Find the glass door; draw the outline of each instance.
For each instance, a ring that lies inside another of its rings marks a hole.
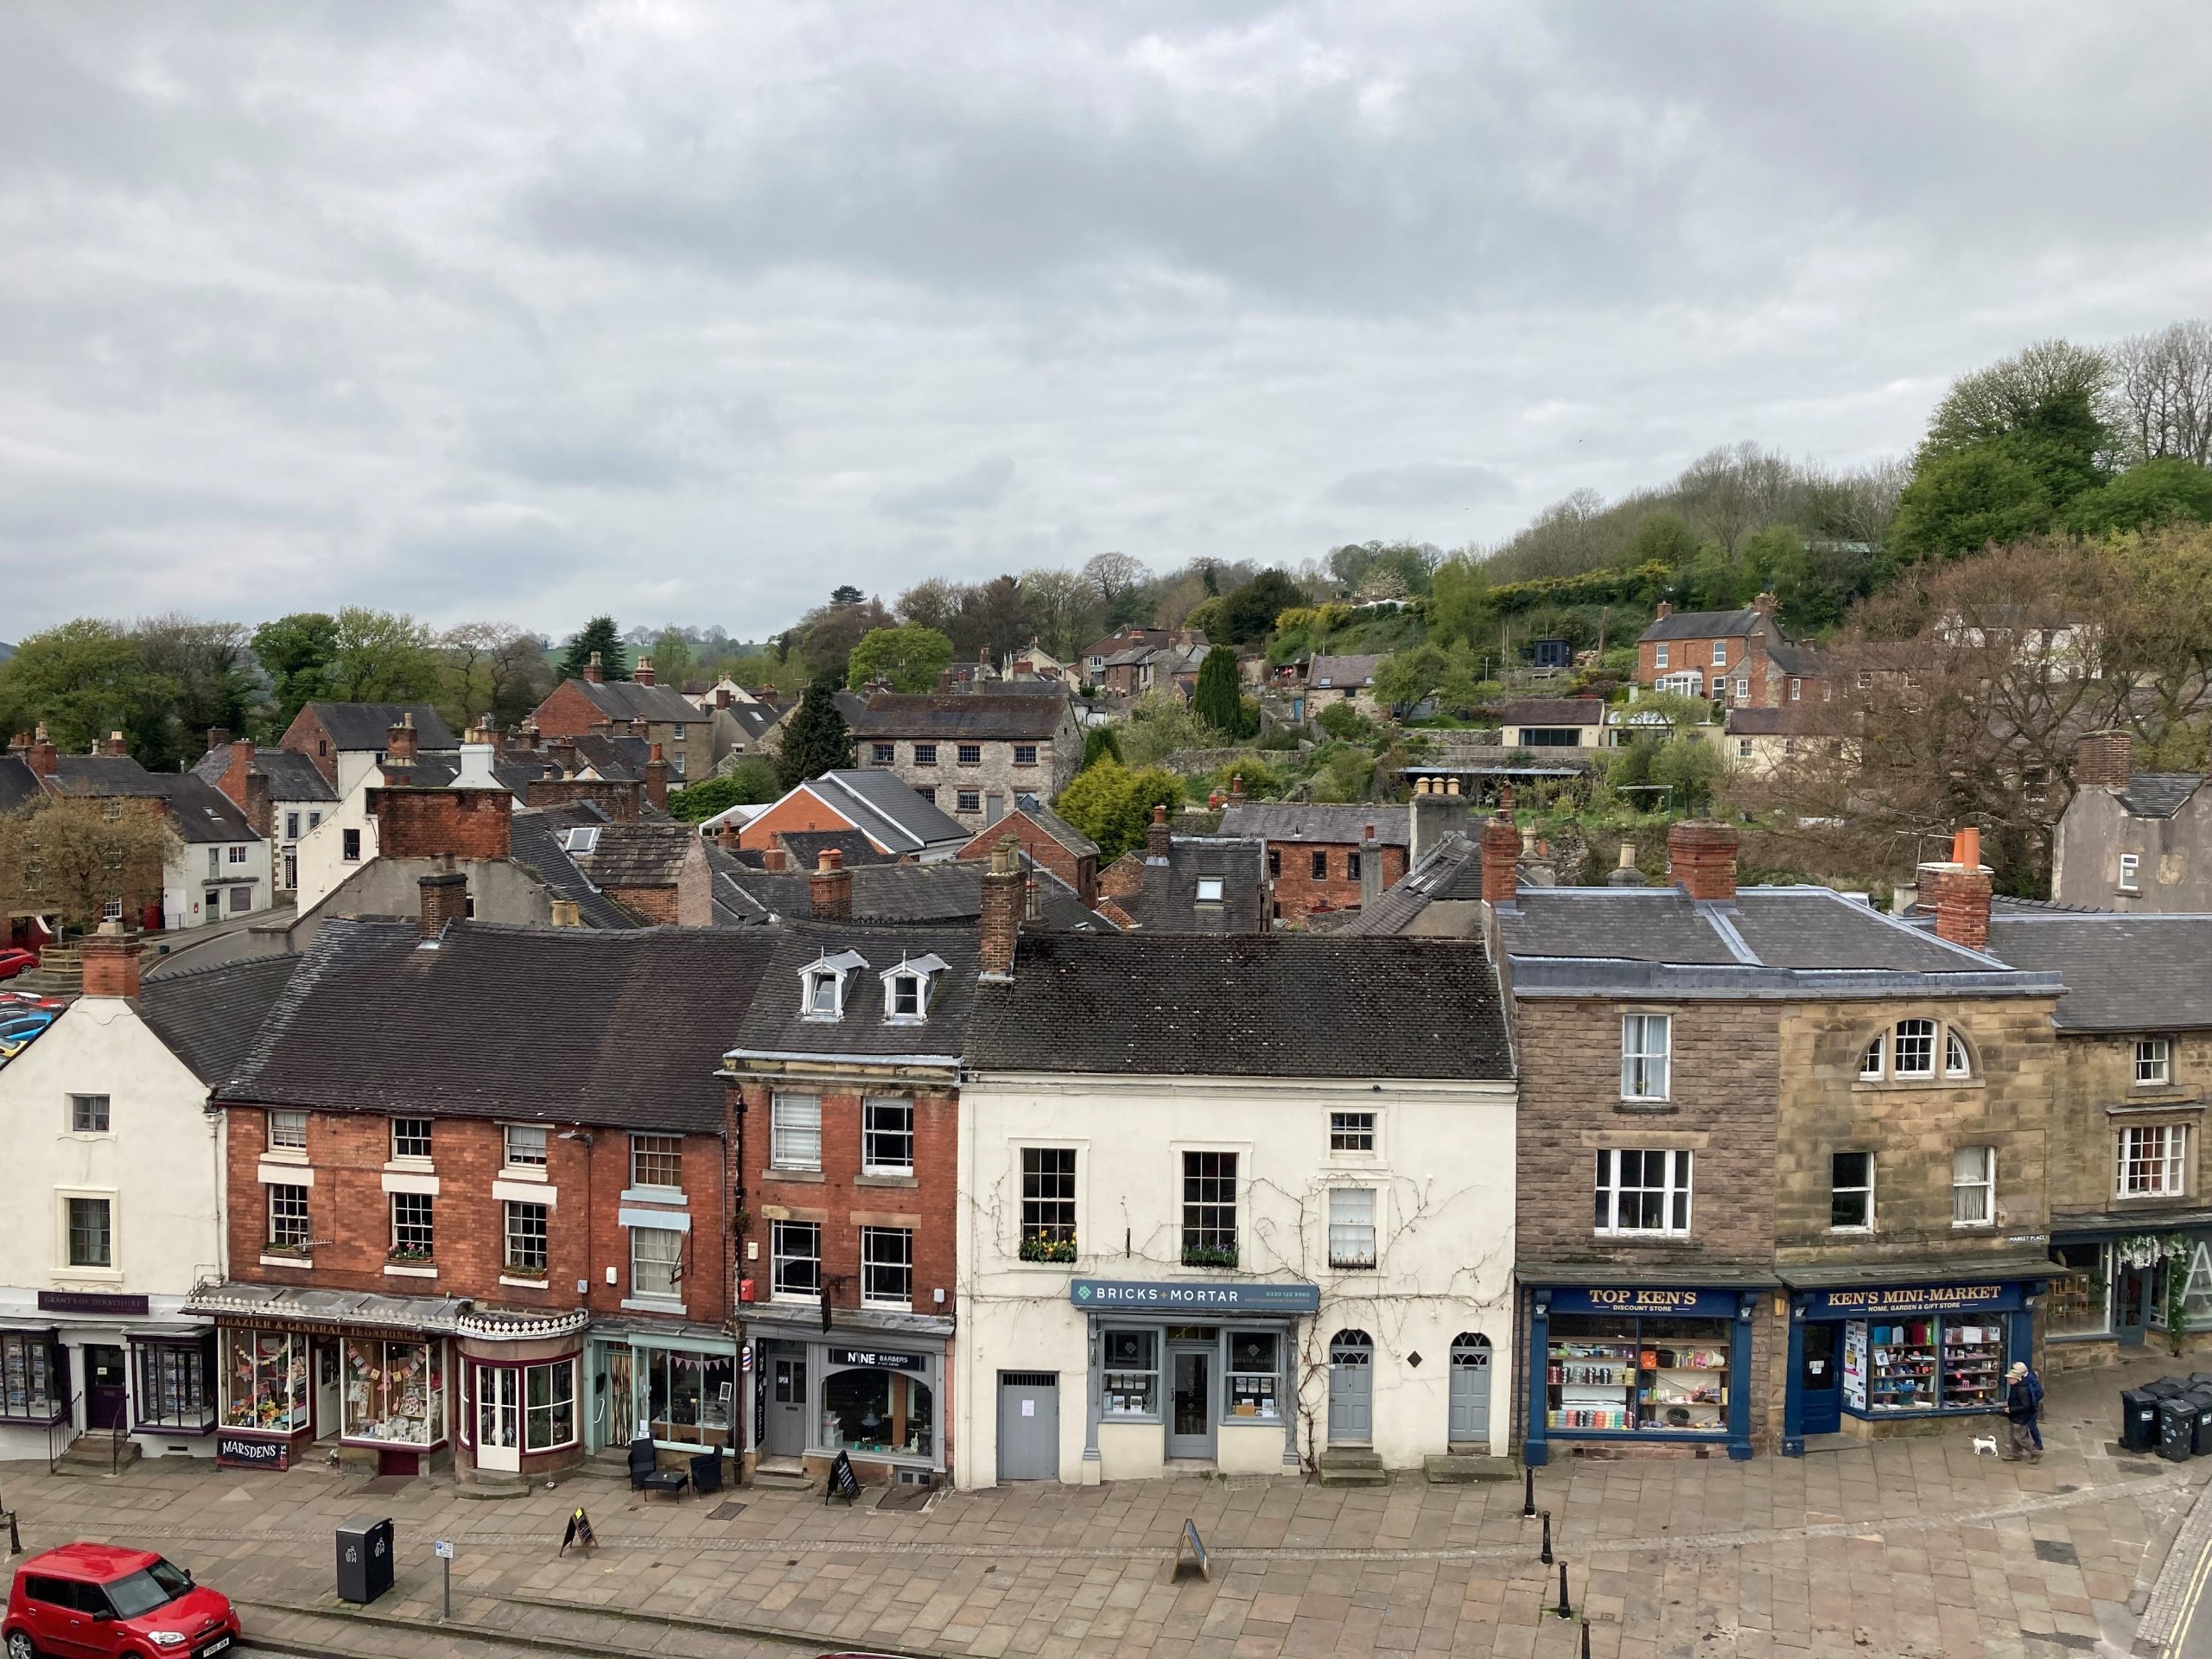
[[[521,1372],[515,1367],[475,1367],[477,1391],[477,1465],[483,1470],[519,1471],[518,1391]]]
[[[1171,1348],[1172,1395],[1166,1450],[1168,1458],[1211,1460],[1215,1456],[1214,1411],[1211,1389],[1213,1348]]]

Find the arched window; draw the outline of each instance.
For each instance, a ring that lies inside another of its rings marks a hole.
[[[1366,1332],[1356,1330],[1339,1331],[1332,1339],[1330,1351],[1330,1364],[1340,1367],[1369,1367],[1372,1365],[1373,1344]]]
[[[1487,1337],[1480,1333],[1462,1333],[1454,1338],[1450,1350],[1450,1363],[1454,1367],[1487,1367],[1491,1357],[1491,1344]]]
[[[1885,1037],[1878,1034],[1872,1039],[1862,1058],[1859,1076],[1864,1079],[1879,1078],[1884,1073]]]
[[[1970,1055],[1964,1039],[1955,1028],[1947,1027],[1945,1033],[1945,1073],[1948,1077],[1962,1078],[1971,1077],[1973,1069]]]
[[[1923,1078],[1934,1076],[1936,1021],[1924,1019],[1913,1019],[1898,1021],[1894,1029],[1892,1051],[1893,1075],[1900,1079]]]

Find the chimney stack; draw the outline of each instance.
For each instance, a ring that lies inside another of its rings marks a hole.
[[[1993,889],[1993,873],[1981,863],[1979,828],[1965,827],[1955,832],[1950,861],[1922,864],[1917,871],[1919,903],[1935,909],[1937,935],[1947,941],[1975,950],[1986,950]]]
[[[220,726],[208,728],[206,736],[206,748],[210,752],[227,747],[231,741],[231,735],[227,728]]]
[[[1147,847],[1146,861],[1150,864],[1166,864],[1171,860],[1172,832],[1166,822],[1166,807],[1163,804],[1154,804],[1151,823],[1147,826]]]
[[[656,677],[652,660],[650,657],[640,657],[635,665],[632,677],[635,683],[650,686],[656,684]]]
[[[418,931],[423,940],[435,941],[448,924],[466,917],[467,896],[466,874],[457,872],[443,872],[420,876],[417,882],[420,897]]]
[[[1244,784],[1242,775],[1238,773],[1232,776],[1230,791],[1230,799],[1232,804],[1243,804],[1245,799]]]
[[[1717,820],[1687,820],[1670,826],[1668,842],[1669,880],[1685,889],[1693,899],[1732,902],[1736,898],[1738,834],[1731,825]]]
[[[1656,616],[1661,620],[1672,615],[1674,608],[1669,601],[1660,601],[1656,608]]]
[[[505,747],[505,735],[493,722],[491,715],[487,713],[480,715],[468,735],[468,741],[491,747],[496,758]]]
[[[397,722],[387,728],[386,760],[390,764],[410,767],[417,758],[417,735],[410,711],[403,711]]]
[[[734,854],[739,849],[741,838],[741,827],[735,820],[727,820],[715,831],[715,838],[718,845],[726,850]]]
[[[667,779],[668,767],[660,742],[652,742],[649,758],[645,766],[645,791],[647,799],[657,808],[665,810],[668,791]]]
[[[729,689],[726,687],[718,687],[715,693],[715,708],[726,709],[730,707],[732,700]]]
[[[589,656],[588,663],[583,671],[583,677],[588,683],[600,683],[603,682],[604,677],[601,653],[594,651]]]
[[[1769,590],[1756,595],[1751,602],[1751,609],[1763,615],[1771,617],[1775,613],[1777,602],[1777,596],[1775,592]]]
[[[580,900],[556,899],[550,901],[550,925],[558,928],[576,928],[582,925]]]
[[[1482,898],[1494,906],[1516,905],[1517,899],[1520,837],[1513,820],[1513,793],[1510,784],[1501,791],[1498,810],[1484,822],[1479,838]]]
[[[810,915],[817,921],[849,922],[852,918],[852,873],[844,868],[842,852],[833,848],[821,850],[816,869],[810,876]]]
[[[128,754],[124,732],[118,730],[111,731],[106,744],[105,753],[113,757],[121,757]]]
[[[131,998],[139,995],[141,939],[126,934],[121,921],[106,921],[81,942],[84,995],[89,997]]]
[[[982,877],[979,963],[981,976],[988,981],[1012,978],[1024,899],[1025,879],[1018,858],[1018,842],[1009,835],[993,849],[988,868]]]
[[[2109,730],[2088,734],[2076,740],[2074,782],[2077,787],[2126,788],[2132,776],[2132,734],[2126,731]]]
[[[1361,851],[1360,900],[1363,906],[1370,906],[1379,899],[1385,889],[1382,875],[1382,845],[1376,839],[1375,825],[1370,823],[1365,826]]]
[[[1638,865],[1637,847],[1635,842],[1624,840],[1620,842],[1618,866],[1607,877],[1608,886],[1624,887],[1643,887],[1645,884]]]
[[[41,721],[35,725],[31,742],[24,754],[27,764],[35,775],[49,779],[54,776],[58,763],[58,751],[51,741],[46,725]]]
[[[786,850],[779,842],[772,844],[762,849],[762,868],[771,872],[782,872],[787,868],[787,856]]]

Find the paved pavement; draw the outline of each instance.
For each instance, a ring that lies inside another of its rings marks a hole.
[[[550,1652],[764,1656],[853,1646],[939,1656],[1145,1659],[1318,1659],[1338,1654],[1573,1656],[1586,1615],[1596,1659],[1857,1654],[1906,1659],[2006,1659],[2128,1650],[2173,1538],[2212,1476],[2212,1459],[2175,1465],[2113,1449],[2117,1387],[2165,1369],[2152,1362],[2053,1382],[2045,1460],[2018,1466],[1973,1453],[1971,1427],[1794,1459],[1572,1460],[1538,1472],[1579,1620],[1553,1618],[1557,1573],[1541,1567],[1517,1485],[1433,1486],[1414,1476],[1380,1489],[1323,1489],[1291,1478],[1179,1479],[944,1494],[922,1512],[823,1506],[817,1497],[748,1490],[676,1502],[633,1497],[621,1484],[582,1477],[505,1502],[467,1500],[444,1482],[369,1482],[310,1465],[276,1476],[164,1459],[109,1478],[52,1478],[41,1465],[0,1465],[0,1495],[20,1510],[28,1548],[80,1536],[137,1541],[163,1549],[247,1603],[249,1628],[297,1652],[478,1659],[524,1643]],[[333,1530],[341,1520],[389,1513],[397,1522],[399,1584],[362,1618],[332,1600]],[[1173,1580],[1175,1537],[1189,1516],[1214,1552],[1211,1582]],[[434,1538],[454,1541],[454,1623],[440,1630]],[[563,1521],[577,1503],[590,1510],[599,1548],[556,1554]]]

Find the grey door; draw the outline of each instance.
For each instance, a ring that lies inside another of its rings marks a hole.
[[[1215,1410],[1212,1394],[1215,1349],[1210,1344],[1205,1347],[1170,1347],[1171,1386],[1166,1450],[1168,1458],[1210,1460],[1215,1457]]]
[[[1488,1338],[1478,1333],[1464,1333],[1454,1338],[1450,1355],[1448,1441],[1453,1444],[1487,1444],[1489,1437],[1492,1349]]]
[[[1364,1331],[1349,1330],[1338,1332],[1331,1342],[1329,1364],[1328,1438],[1332,1444],[1365,1444],[1371,1439],[1372,1342]]]
[[[807,1442],[807,1364],[804,1356],[776,1355],[770,1359],[769,1395],[764,1449],[767,1456],[797,1458],[803,1454]]]
[[[997,1446],[997,1480],[1057,1479],[1059,1471],[1058,1405],[1058,1374],[1039,1372],[1000,1372]]]

